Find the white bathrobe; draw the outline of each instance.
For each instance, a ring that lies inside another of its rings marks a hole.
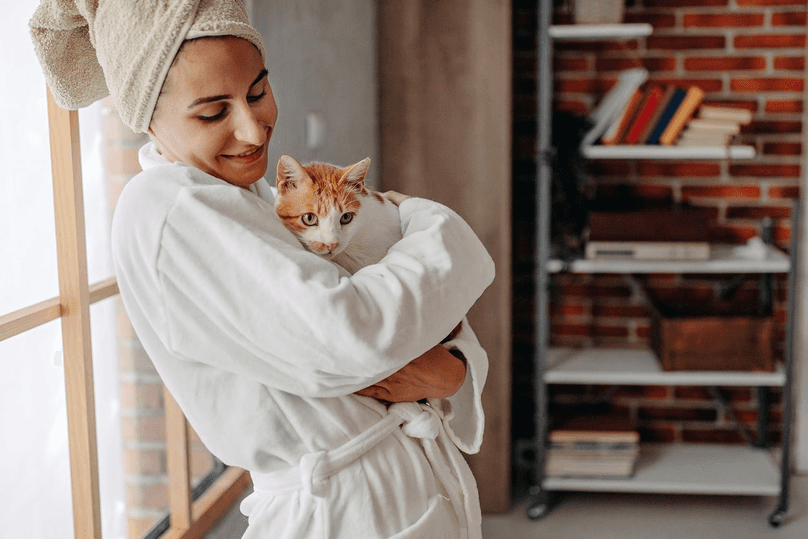
[[[488,252],[467,224],[454,212],[438,203],[413,197],[400,205],[403,237],[381,262],[350,275],[345,270],[304,250],[277,218],[273,208],[274,190],[262,178],[247,191],[184,164],[166,162],[149,143],[139,153],[143,172],[130,181],[121,195],[113,222],[113,256],[122,298],[138,336],[162,378],[208,449],[225,463],[250,470],[256,490],[240,506],[250,523],[244,538],[372,539],[377,538],[480,538],[480,505],[473,477],[458,450],[475,453],[482,442],[483,416],[480,397],[487,373],[487,356],[468,325],[450,345],[463,352],[468,363],[466,382],[457,394],[448,399],[388,406],[352,393],[387,377],[446,337],[494,278],[494,266]]]

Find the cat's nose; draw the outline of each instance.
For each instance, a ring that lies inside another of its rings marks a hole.
[[[331,243],[323,245],[328,252],[331,252],[336,249],[339,245],[338,241],[337,243]]]

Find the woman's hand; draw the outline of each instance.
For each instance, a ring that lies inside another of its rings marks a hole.
[[[384,193],[383,192],[383,196],[393,203],[398,206],[404,201],[412,197],[408,196],[410,195],[405,195],[391,190]]]
[[[390,402],[406,402],[415,401],[426,398],[444,398],[454,395],[460,388],[465,380],[466,372],[465,359],[458,350],[449,351],[443,345],[437,345],[408,364],[400,370],[376,384],[357,392],[357,394],[374,398],[381,401]]]

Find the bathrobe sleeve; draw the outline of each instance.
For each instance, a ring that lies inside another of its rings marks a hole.
[[[346,395],[383,379],[437,343],[455,326],[494,278],[493,260],[469,226],[452,209],[425,199],[409,199],[400,205],[403,237],[380,263],[362,269],[352,276],[335,265],[302,249],[295,237],[282,225],[270,204],[246,190],[221,184],[185,186],[178,191],[162,225],[156,260],[142,262],[156,265],[156,279],[161,305],[150,311],[160,313],[162,319],[152,321],[170,353],[182,360],[199,362],[252,378],[268,386],[302,396],[323,397]],[[137,265],[135,253],[118,253],[125,274],[127,263]],[[120,217],[137,228],[137,218]],[[144,207],[130,201],[128,207]],[[143,185],[135,191],[149,191]]]

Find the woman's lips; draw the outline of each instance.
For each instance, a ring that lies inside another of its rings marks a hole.
[[[258,160],[262,157],[264,153],[263,151],[266,146],[266,142],[260,146],[257,147],[252,150],[236,155],[225,155],[223,156],[229,159],[244,164],[248,164]]]

